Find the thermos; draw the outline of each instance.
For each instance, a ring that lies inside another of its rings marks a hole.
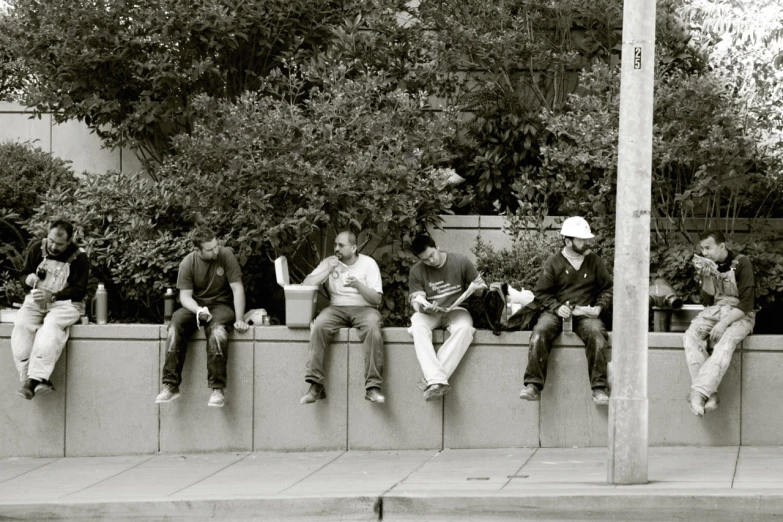
[[[95,321],[98,325],[102,325],[108,323],[108,294],[103,283],[99,283],[95,295],[93,302],[93,314]]]
[[[176,297],[172,288],[167,288],[164,297],[164,324],[167,324],[171,319],[174,312],[175,306],[175,301]]]
[[[567,318],[563,318],[562,323],[563,321],[562,327],[563,333],[573,333],[573,314],[572,314]],[[570,307],[569,302],[566,302],[566,305]]]

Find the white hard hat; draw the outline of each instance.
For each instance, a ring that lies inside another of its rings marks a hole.
[[[560,234],[566,237],[585,239],[589,239],[594,237],[586,220],[582,217],[574,216],[566,219],[563,223]]]

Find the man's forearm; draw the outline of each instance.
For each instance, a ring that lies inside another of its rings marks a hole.
[[[314,272],[308,275],[303,281],[303,285],[313,286],[317,286],[323,283],[329,276],[332,270],[328,267],[323,270],[318,272]]]
[[[369,303],[374,306],[378,306],[381,302],[382,294],[368,287],[362,283],[358,281],[356,288],[360,295]]]
[[[235,315],[235,321],[244,321],[245,307],[246,305],[244,291],[235,291],[233,294],[233,300]]]

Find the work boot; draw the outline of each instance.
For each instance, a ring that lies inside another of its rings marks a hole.
[[[28,400],[32,400],[35,395],[35,388],[37,384],[33,379],[27,379],[22,385],[16,392],[19,396],[23,397]]]
[[[521,391],[519,397],[524,400],[531,401],[540,401],[540,391],[536,385],[532,384],[527,384]]]
[[[51,381],[43,380],[35,387],[34,392],[36,396],[39,396],[49,394],[55,391],[55,389]]]
[[[208,405],[210,407],[215,407],[222,408],[225,404],[225,399],[223,389],[215,388],[217,389],[213,389]]]
[[[714,392],[709,398],[704,405],[704,409],[705,413],[714,411],[717,409],[720,402],[717,392]],[[37,393],[37,388],[36,391]]]
[[[365,399],[371,402],[379,403],[380,404],[384,404],[386,400],[384,396],[380,392],[380,388],[376,387],[372,387],[366,390]]]
[[[423,395],[425,400],[429,402],[443,396],[450,391],[450,385],[446,384],[433,384],[428,387],[425,391]]]
[[[180,397],[179,387],[169,384],[163,384],[161,392],[157,396],[155,402],[158,403],[167,403],[171,402],[176,399]]]
[[[605,388],[597,388],[592,390],[592,399],[595,404],[601,406],[605,406],[609,404],[609,396]]]
[[[702,417],[704,414],[705,410],[704,406],[707,399],[704,395],[697,391],[691,390],[688,394],[686,398],[688,402],[690,409],[695,416]]]
[[[310,387],[308,391],[300,400],[300,404],[309,404],[325,398],[325,392],[324,388],[322,384],[315,383],[311,383]]]

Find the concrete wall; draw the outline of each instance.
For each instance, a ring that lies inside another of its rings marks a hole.
[[[57,157],[70,162],[75,173],[80,174],[85,171],[93,173],[104,173],[109,170],[128,172],[142,170],[141,162],[131,150],[126,148],[112,150],[103,148],[101,141],[83,122],[73,120],[60,124],[55,123],[51,114],[35,114],[19,104],[0,101],[0,141],[28,142]]]
[[[604,446],[607,441],[607,410],[591,404],[583,345],[574,335],[558,337],[550,359],[549,376],[540,404],[518,400],[530,332],[494,334],[478,330],[473,344],[451,380],[453,390],[441,400],[425,403],[416,383],[422,378],[409,333],[403,328],[385,328],[385,406],[364,401],[363,348],[354,330],[340,330],[328,352],[326,400],[308,406],[298,404],[308,385],[302,380],[308,355],[309,330],[261,326],[231,337],[226,408],[207,408],[204,334],[198,333],[191,342],[183,373],[182,398],[170,404],[155,405],[164,353],[165,327],[154,325],[72,326],[70,340],[51,377],[57,393],[27,401],[14,394],[19,385],[10,350],[11,325],[0,323],[0,458],[22,456],[54,457],[223,451],[389,449]],[[651,445],[783,445],[783,418],[776,399],[783,393],[783,343],[780,336],[750,336],[736,353],[720,389],[721,407],[701,420],[690,413],[685,398],[690,382],[681,347],[681,333],[651,333],[649,339],[649,439]],[[439,347],[447,333],[435,331],[434,342]]]

